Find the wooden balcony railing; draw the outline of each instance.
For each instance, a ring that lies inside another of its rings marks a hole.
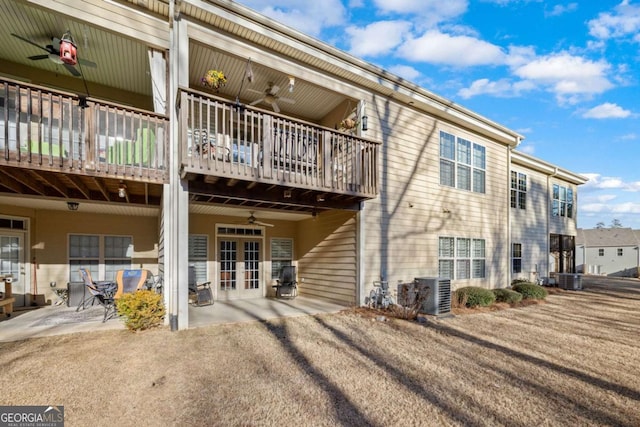
[[[184,172],[260,182],[333,193],[340,193],[365,198],[373,198],[378,194],[377,173],[379,143],[327,128],[244,106],[240,107],[233,103],[189,89],[182,89],[180,100],[181,128],[181,163]]]
[[[59,172],[85,174],[153,182],[165,182],[169,179],[166,172],[168,139],[168,119],[161,115],[94,99],[81,99],[76,95],[54,91],[45,88],[4,79],[0,79],[0,164]]]

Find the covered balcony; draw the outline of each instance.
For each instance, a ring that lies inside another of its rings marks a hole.
[[[343,132],[247,106],[242,106],[208,94],[189,89],[182,89],[180,100],[181,122],[181,171],[190,181],[190,192],[205,197],[217,195],[240,201],[250,193],[264,201],[280,201],[296,205],[314,205],[321,201],[324,206],[334,200],[343,204],[374,197],[377,193],[377,179],[378,143]]]
[[[167,118],[150,112],[101,100],[81,98],[76,95],[2,78],[0,82],[0,186],[11,192],[38,196],[111,201],[123,199],[127,202],[158,205],[161,193],[160,184],[167,182]],[[158,184],[154,189],[148,184]],[[120,191],[126,186],[127,192]]]

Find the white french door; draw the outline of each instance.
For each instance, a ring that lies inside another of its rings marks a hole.
[[[216,286],[218,299],[224,300],[229,299],[254,298],[264,296],[262,273],[262,239],[238,238],[230,238],[220,237],[218,241],[218,266],[219,276]]]
[[[24,249],[25,234],[21,232],[4,231],[0,231],[0,276],[12,275],[12,292],[15,299],[14,306],[21,307],[27,305],[26,296],[30,292],[29,283],[30,274],[27,270],[25,247]],[[4,283],[0,283],[0,291],[4,292]]]

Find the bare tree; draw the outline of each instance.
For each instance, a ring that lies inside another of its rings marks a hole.
[[[613,219],[611,223],[611,228],[623,228],[623,226],[620,220],[616,219]]]
[[[597,229],[601,229],[605,228],[605,226],[604,222],[601,221],[597,223],[595,227]]]

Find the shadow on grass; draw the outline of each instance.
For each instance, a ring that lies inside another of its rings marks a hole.
[[[253,318],[263,325],[268,332],[279,341],[282,347],[290,356],[290,361],[295,362],[304,373],[313,379],[315,383],[329,396],[333,406],[335,417],[343,426],[373,426],[375,425],[340,389],[336,384],[332,383],[330,379],[314,366],[304,353],[299,350],[296,346],[289,338],[287,328],[284,324],[280,325],[275,324],[275,322],[262,319],[256,316],[248,310],[237,306],[232,306],[232,308],[245,313]],[[277,307],[273,306],[274,314],[279,314]]]

